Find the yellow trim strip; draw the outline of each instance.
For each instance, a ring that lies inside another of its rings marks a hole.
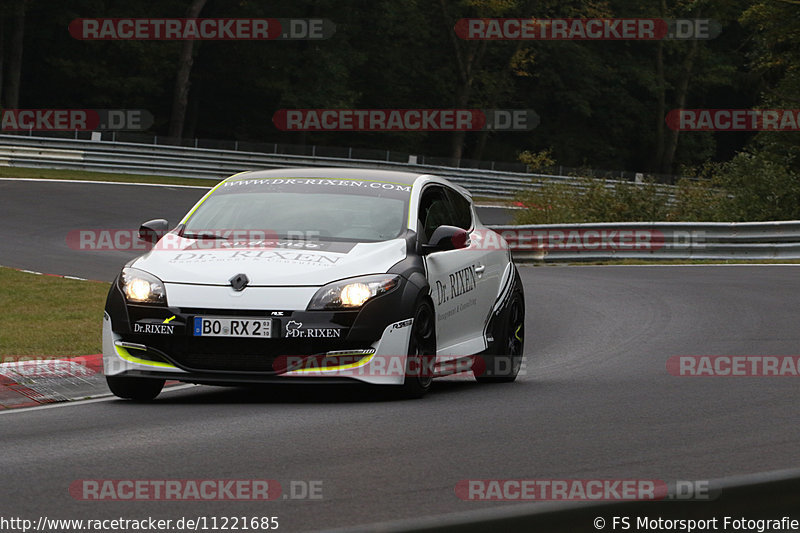
[[[291,374],[297,372],[324,372],[344,370],[358,367],[363,366],[369,363],[374,357],[376,353],[372,353],[372,354],[353,363],[328,367],[320,368],[315,368],[293,370],[286,373]]]
[[[170,364],[147,360],[136,357],[130,354],[127,349],[122,347],[115,344],[115,349],[118,356],[127,361],[133,363],[172,369],[176,369],[178,368]]]

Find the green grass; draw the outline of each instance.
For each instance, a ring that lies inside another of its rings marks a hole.
[[[211,179],[170,177],[146,175],[93,172],[78,170],[50,169],[44,169],[13,167],[0,167],[0,177],[17,178],[80,180],[87,180],[117,182],[151,183],[181,185],[189,185],[211,187],[215,185],[218,181]]]
[[[109,284],[101,282],[75,280],[25,273],[10,268],[0,267],[0,359],[4,356],[74,356],[100,353],[103,309]]]

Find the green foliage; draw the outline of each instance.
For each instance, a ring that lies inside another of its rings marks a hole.
[[[742,14],[740,20],[744,26],[753,30],[753,46],[749,54],[750,66],[759,78],[761,94],[761,107],[796,109],[800,108],[800,2],[796,0],[760,0],[752,3]],[[757,135],[753,144],[749,147],[751,152],[764,152],[788,162],[794,162],[794,172],[800,171],[800,132],[762,132]]]
[[[724,189],[714,185],[713,180],[707,179],[695,179],[683,178],[677,184],[675,195],[675,203],[670,206],[667,219],[672,221],[699,222],[730,221],[729,214],[729,196]]]
[[[546,183],[537,189],[520,193],[515,199],[528,208],[517,213],[514,223],[527,224],[643,221],[666,220],[668,207],[666,199],[655,183],[647,182],[640,184],[621,182],[612,183],[606,180],[586,178],[582,178],[577,180],[580,191],[566,183]]]
[[[723,165],[718,178],[723,186],[734,194],[729,201],[726,214],[732,220],[745,221],[792,220],[800,219],[800,175],[783,159],[764,150],[753,153],[745,152],[740,153],[731,161]]]
[[[529,150],[526,150],[519,154],[518,158],[520,162],[528,165],[528,170],[531,172],[536,172],[553,167],[556,161],[552,156],[552,149],[546,149],[538,152],[534,153]]]
[[[675,200],[671,201],[652,181],[639,184],[618,181],[612,188],[606,180],[584,178],[577,180],[581,190],[563,183],[547,183],[536,189],[518,194],[516,200],[528,208],[517,213],[515,223],[526,224],[656,221],[739,221],[800,220],[800,176],[785,160],[763,151],[753,153],[742,152],[729,162],[722,164],[707,164],[695,171],[693,178],[682,178],[672,191]]]

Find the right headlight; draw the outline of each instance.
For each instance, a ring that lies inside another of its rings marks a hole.
[[[119,278],[119,282],[120,288],[125,296],[127,301],[135,303],[147,303],[166,304],[166,293],[163,282],[153,275],[138,269],[130,268],[124,268]]]
[[[338,281],[327,285],[319,289],[314,296],[308,306],[307,310],[357,309],[371,299],[394,290],[399,285],[400,275],[380,274],[347,279]]]

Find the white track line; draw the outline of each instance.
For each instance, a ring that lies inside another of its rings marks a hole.
[[[90,399],[61,402],[32,407],[26,407],[6,409],[0,410],[0,416],[18,413],[58,408],[71,406],[82,405],[103,402],[120,399],[110,393]],[[184,384],[186,385],[173,386],[165,388],[161,393],[162,394],[173,391],[183,390],[195,387],[199,385],[191,384]]]

